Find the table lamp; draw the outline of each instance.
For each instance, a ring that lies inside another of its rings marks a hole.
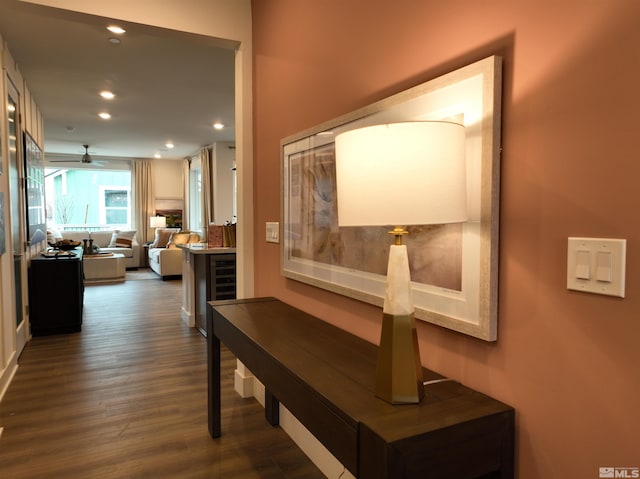
[[[166,227],[166,217],[162,216],[151,216],[150,219],[150,228],[162,228]]]
[[[412,300],[410,271],[406,246],[402,244],[402,236],[408,233],[403,226],[465,222],[466,218],[466,189],[465,130],[463,125],[446,121],[426,121],[377,125],[351,130],[335,137],[338,226],[393,226],[394,244],[390,246],[383,310],[383,320],[376,376],[375,396],[393,404],[406,404],[419,403],[424,395],[423,379]]]

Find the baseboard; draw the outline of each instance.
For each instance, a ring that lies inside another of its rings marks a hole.
[[[253,390],[254,388],[254,376],[247,374],[249,372],[245,369],[243,372],[239,367],[234,372],[234,387],[236,391],[243,398],[247,398],[255,396]]]
[[[1,403],[7,390],[16,373],[18,368],[17,359],[17,355],[15,351],[14,351],[6,366],[2,371],[0,375],[0,401]]]
[[[195,316],[184,309],[184,307],[181,307],[181,317],[183,322],[189,327],[195,327]]]
[[[30,320],[26,318],[19,324],[16,330],[16,358],[18,358],[26,345],[31,338],[30,327]]]
[[[297,420],[293,414],[280,403],[280,426],[291,438],[296,444],[319,469],[323,474],[329,478],[352,479],[356,479],[315,437],[304,425]]]
[[[280,426],[294,442],[320,470],[327,478],[356,479],[313,435],[298,419],[280,403],[279,409]],[[258,380],[252,376],[249,370],[244,369],[244,373],[239,372],[236,368],[236,378],[250,379],[254,382],[251,387],[253,395],[260,404],[264,407],[265,403],[264,394],[265,389],[263,384]],[[239,363],[240,369],[243,369],[242,363]],[[236,391],[239,393],[236,382]]]

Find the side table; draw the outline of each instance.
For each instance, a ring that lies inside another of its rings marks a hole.
[[[151,242],[147,242],[143,244],[143,256],[141,260],[141,267],[144,268],[149,268],[149,255],[148,257],[149,250],[149,246],[153,243]]]

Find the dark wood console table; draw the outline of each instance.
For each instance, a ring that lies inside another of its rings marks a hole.
[[[377,347],[359,338],[273,298],[253,298],[243,300],[211,301],[207,309],[208,337],[209,430],[212,437],[220,437],[220,342],[224,343],[266,387],[266,416],[271,424],[278,425],[278,402],[282,403],[354,476],[361,478],[512,478],[514,473],[514,410],[509,406],[424,368],[425,381],[435,381],[425,386],[425,399],[418,405],[393,406],[375,397],[374,389]]]
[[[73,256],[49,257],[37,256],[32,258],[29,269],[29,303],[31,332],[32,336],[77,332],[81,331],[84,293],[82,250],[76,249]]]

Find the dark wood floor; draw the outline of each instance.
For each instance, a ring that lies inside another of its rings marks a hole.
[[[0,444],[0,477],[4,479],[37,478],[315,478],[324,477],[281,429],[269,426],[264,419],[264,411],[254,399],[241,399],[233,390],[234,357],[226,350],[223,354],[223,437],[213,440],[208,436],[206,412],[206,341],[200,334],[184,325],[180,320],[181,282],[148,280],[129,280],[123,284],[86,287],[84,321],[81,333],[34,338],[26,347],[19,361],[20,367],[0,407],[0,419],[4,429]]]

